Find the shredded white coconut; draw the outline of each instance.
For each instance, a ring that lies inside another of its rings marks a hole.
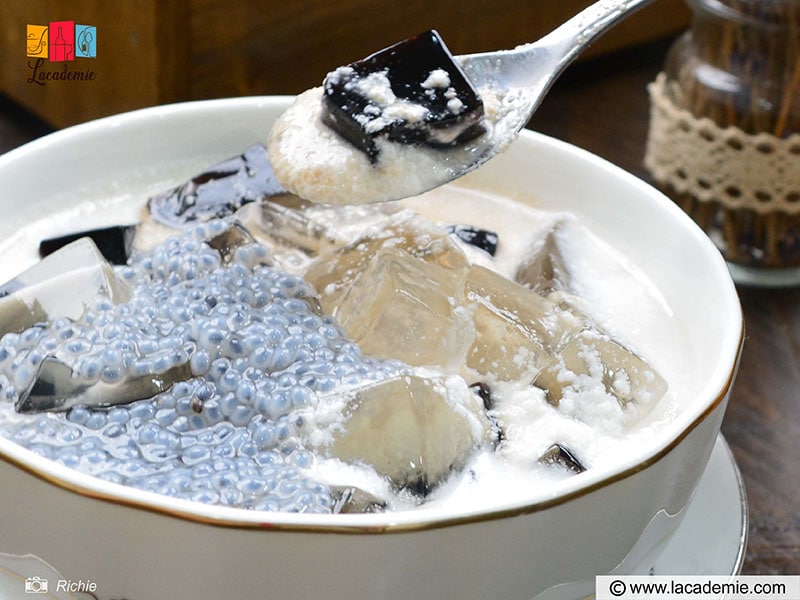
[[[444,69],[436,69],[431,71],[428,77],[422,82],[421,86],[426,89],[439,88],[447,88],[450,86],[451,82],[449,75]]]

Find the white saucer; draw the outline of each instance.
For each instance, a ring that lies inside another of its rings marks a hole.
[[[744,557],[748,527],[747,501],[743,480],[726,441],[720,433],[717,438],[706,468],[699,481],[692,499],[686,508],[681,522],[677,529],[661,548],[654,549],[634,563],[622,564],[612,574],[619,575],[731,575],[740,573]],[[594,579],[559,584],[536,596],[533,600],[594,600]],[[636,556],[635,547],[630,553]]]
[[[76,600],[75,596],[57,590],[57,583],[62,576],[50,565],[40,558],[33,555],[12,555],[0,553],[0,597],[4,600],[23,600],[38,599],[61,600]]]
[[[744,559],[748,527],[747,499],[743,480],[727,443],[720,433],[717,439],[707,466],[681,524],[650,570],[652,575],[718,575],[739,574]]]

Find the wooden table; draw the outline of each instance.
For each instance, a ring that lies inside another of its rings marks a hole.
[[[746,320],[747,336],[739,374],[722,428],[743,474],[749,497],[750,519],[749,541],[744,568],[744,574],[796,574],[800,573],[800,373],[800,290],[769,290],[741,288],[740,293]],[[532,128],[583,147],[646,179],[642,161],[648,122],[648,102],[645,87],[659,71],[668,45],[667,40],[572,67],[557,83],[531,123]],[[48,132],[50,128],[7,100],[0,98],[0,153]]]

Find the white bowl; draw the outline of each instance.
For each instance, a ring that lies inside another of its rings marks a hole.
[[[68,579],[94,582],[98,599],[311,598],[419,599],[424,598],[488,599],[577,598],[593,592],[594,575],[646,570],[678,525],[711,452],[734,378],[743,337],[743,322],[736,292],[720,254],[689,218],[660,193],[624,171],[578,148],[526,131],[507,151],[465,179],[465,185],[507,194],[540,207],[571,211],[648,273],[674,310],[674,324],[685,329],[695,373],[682,411],[637,453],[611,468],[591,470],[560,485],[557,490],[481,512],[469,510],[352,515],[275,514],[191,503],[106,482],[61,466],[0,438],[0,553],[38,556]],[[134,203],[264,139],[271,123],[290,102],[286,97],[258,97],[170,105],[123,114],[56,132],[0,157],[0,241],[12,235],[20,225],[49,211],[127,194]]]

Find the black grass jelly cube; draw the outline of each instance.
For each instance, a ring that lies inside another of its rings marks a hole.
[[[423,144],[435,147],[453,147],[467,142],[485,132],[483,121],[484,111],[481,98],[436,31],[431,30],[393,45],[366,58],[335,70],[325,78],[322,116],[323,122],[368,155],[372,163],[377,162],[379,150],[375,142],[378,137],[405,144]]]
[[[232,214],[243,205],[267,197],[286,193],[285,189],[278,183],[267,155],[267,148],[261,144],[254,144],[242,154],[213,165],[178,187],[150,198],[148,202],[148,207],[154,219],[172,227],[182,227],[193,222],[225,217]]]

